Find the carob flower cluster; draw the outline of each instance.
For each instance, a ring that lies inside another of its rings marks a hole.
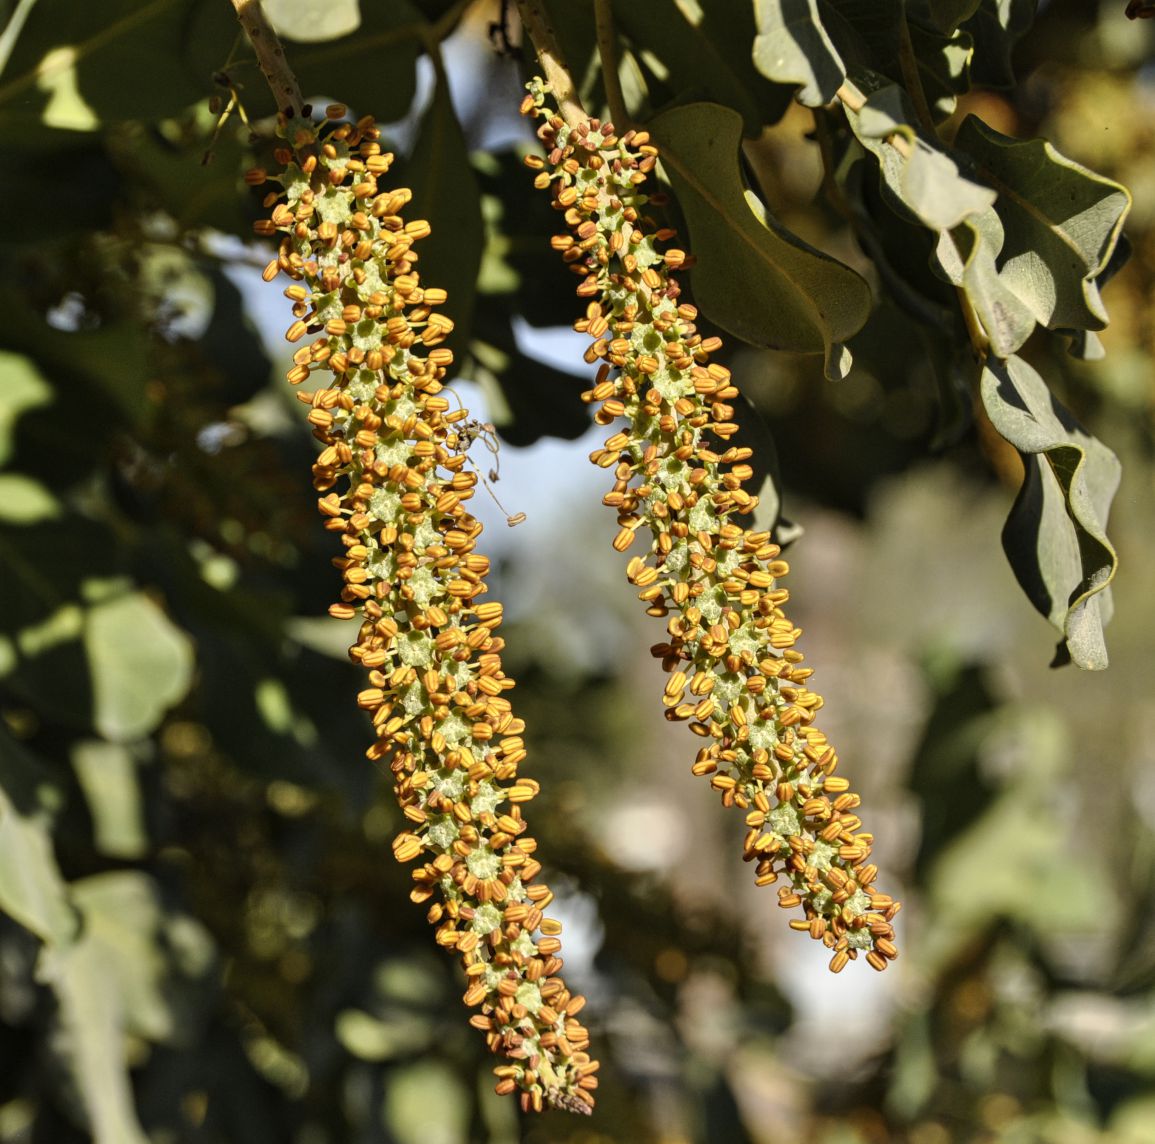
[[[538,793],[537,783],[516,773],[525,753],[522,720],[515,717],[505,694],[515,683],[502,671],[501,604],[481,601],[490,560],[475,550],[482,525],[465,509],[478,477],[465,466],[470,437],[466,409],[453,409],[441,383],[453,354],[441,345],[453,324],[437,311],[447,292],[420,284],[414,243],[431,232],[427,221],[401,219],[410,191],[378,187],[393,158],[383,153],[371,118],[346,124],[344,107],[333,105],[326,126],[299,117],[282,121],[277,173],[250,171],[249,184],[278,183],[264,201],[272,215],[255,226],[258,235],[281,236],[278,256],[264,270],[267,282],[284,272],[295,282],[285,290],[296,319],[285,334],[290,343],[318,334],[296,351],[289,382],[321,381],[319,388],[298,392],[322,448],[313,469],[320,510],[345,547],[335,564],[345,582],[331,615],[362,621],[350,657],[368,671],[368,687],[357,696],[377,732],[368,757],[389,765],[408,828],[392,844],[398,861],[418,860],[411,898],[426,903],[440,945],[458,952],[469,984],[464,1001],[480,1010],[471,1020],[506,1062],[496,1069],[498,1093],[519,1092],[523,1109],[540,1111],[544,1104],[588,1113],[597,1083],[587,1032],[577,1018],[585,999],[569,992],[560,976],[560,923],[543,915],[554,895],[542,882],[521,807]]]
[[[790,593],[778,584],[789,568],[767,532],[751,531],[738,522],[758,501],[742,487],[751,476],[750,449],[727,445],[737,429],[732,402],[739,395],[726,368],[709,360],[722,344],[695,331],[696,308],[682,301],[674,271],[688,263],[686,252],[666,245],[676,234],[649,219],[643,185],[659,154],[645,132],[629,131],[618,138],[612,125],[594,119],[572,127],[547,107],[547,85],[533,81],[521,110],[542,120],[538,130],[547,157],[527,156],[539,189],[549,188],[568,228],[551,242],[581,279],[576,292],[589,303],[575,329],[593,338],[585,360],[602,363],[585,401],[599,405],[594,420],[603,425],[626,421],[590,459],[614,473],[615,484],[603,501],[618,511],[617,551],[626,552],[642,531],[649,551],[628,561],[627,575],[652,615],[666,620],[668,640],[652,648],[669,675],[663,699],[668,720],[689,720],[690,731],[704,740],[692,770],[708,779],[725,804],[746,812],[745,859],[755,864],[756,882],[767,886],[786,876],[778,898],[782,908],[802,907],[805,916],[789,923],[828,946],[834,973],[861,954],[880,972],[897,956],[892,923],[900,904],[874,888],[877,869],[869,860],[874,837],[861,829],[860,798],[836,772],[838,756],[813,721],[823,699],[805,685],[811,673],[794,645],[800,633],[782,610]]]

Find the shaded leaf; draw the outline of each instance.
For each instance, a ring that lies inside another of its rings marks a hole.
[[[361,21],[354,31],[333,39],[303,43],[287,34],[283,45],[305,99],[329,98],[343,101],[358,115],[370,114],[384,123],[401,119],[411,107],[416,88],[416,62],[429,24],[408,0],[375,0],[360,5]],[[196,71],[209,76],[226,65],[238,35],[232,5],[197,4],[190,24],[188,58]],[[229,75],[244,84],[243,101],[250,117],[272,114],[277,108],[255,61],[245,47],[238,63],[229,67]]]
[[[187,0],[111,0],[99,5],[68,5],[66,20],[61,18],[61,3],[38,3],[32,10],[6,70],[7,82],[0,82],[0,130],[33,127],[45,116],[56,126],[87,130],[126,119],[154,121],[175,115],[215,91],[213,76],[226,66],[251,118],[266,116],[278,110],[252,55],[243,49],[237,62],[229,63],[241,38],[232,7]],[[286,31],[285,46],[305,97],[328,96],[342,99],[359,111],[387,121],[401,118],[410,107],[415,89],[415,62],[428,24],[407,0],[377,0],[364,6],[360,25],[347,34],[319,42],[299,43]],[[285,7],[289,29],[298,35],[315,31]],[[300,0],[281,0],[287,6],[299,5]],[[342,25],[334,15],[330,31]],[[379,63],[387,55],[388,71]]]
[[[931,111],[942,120],[953,112],[958,96],[970,88],[970,61],[974,46],[970,35],[956,29],[940,30],[934,22],[919,21],[902,0],[820,0],[820,9],[826,28],[844,63],[846,71],[851,77],[866,72],[876,73],[906,87],[910,70],[915,70]]]
[[[777,122],[790,102],[791,90],[786,86],[769,82],[755,67],[748,48],[756,32],[750,0],[714,0],[709,4],[691,8],[674,0],[652,0],[643,6],[626,0],[616,0],[613,7],[616,28],[631,41],[638,64],[645,73],[652,103],[660,93],[661,102],[709,101],[731,107],[742,115],[745,135],[756,138],[765,123]]]
[[[756,67],[768,79],[777,84],[799,85],[798,100],[806,106],[816,107],[832,102],[847,73],[842,59],[826,31],[819,13],[819,0],[755,0],[756,35],[752,54]]]
[[[519,154],[509,150],[475,157],[475,167],[484,192],[483,209],[487,229],[486,244],[478,288],[484,294],[501,298],[501,304],[534,326],[549,326],[574,309],[576,279],[567,274],[545,237],[560,226],[559,216],[552,208],[549,197],[534,188]]]
[[[484,241],[480,188],[469,159],[468,149],[446,83],[439,82],[419,128],[412,156],[404,168],[404,176],[413,193],[414,209],[430,221],[432,233],[417,246],[422,281],[427,285],[448,289],[447,315],[456,323],[451,345],[462,348],[468,341]]]
[[[871,304],[869,287],[853,270],[810,246],[779,225],[744,184],[739,159],[742,120],[735,111],[712,104],[695,104],[666,111],[647,125],[661,148],[663,165],[670,178],[688,225],[690,245],[698,260],[691,277],[695,297],[704,312],[721,328],[753,345],[804,352],[825,352],[827,376],[843,376],[850,365],[844,343],[865,323]]]
[[[94,330],[65,331],[50,325],[15,289],[0,289],[0,302],[7,316],[0,338],[2,345],[27,354],[46,378],[70,395],[70,400],[80,400],[73,392],[79,387],[100,400],[101,416],[110,428],[120,421],[141,427],[151,414],[152,407],[145,394],[148,380],[148,332],[138,323],[119,321]]]
[[[997,705],[982,668],[972,665],[959,665],[934,681],[934,704],[913,757],[908,786],[920,801],[921,835],[915,865],[915,878],[921,882],[940,854],[984,813],[996,791],[978,768],[983,742],[990,734]]]
[[[1030,28],[1034,20],[1038,0],[981,0],[973,14],[963,26],[973,39],[975,46],[973,77],[976,83],[993,87],[1010,87],[1015,79],[1012,64],[1012,54],[1016,43]]]
[[[983,0],[905,0],[910,19],[943,33],[951,33],[975,13]]]
[[[955,144],[978,161],[980,174],[998,190],[997,210],[1007,236],[1000,257],[1000,278],[1028,305],[1038,322],[1050,328],[1103,329],[1108,319],[1095,280],[1108,265],[1131,201],[1128,191],[1119,184],[1096,174],[1059,154],[1046,140],[1020,141],[996,132],[971,115],[960,128]]]
[[[1018,581],[1032,603],[1064,636],[1056,662],[1066,662],[1066,657],[1083,669],[1101,669],[1108,665],[1103,629],[1111,610],[1108,586],[1115,573],[1117,558],[1105,530],[1111,502],[1120,480],[1120,465],[1114,454],[1080,426],[1050,393],[1043,379],[1024,360],[1013,356],[1006,362],[987,361],[980,386],[984,406],[996,430],[1022,454],[1027,474],[1003,531],[1003,545]]]

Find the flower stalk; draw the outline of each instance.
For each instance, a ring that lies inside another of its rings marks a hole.
[[[496,1070],[498,1093],[519,1093],[523,1109],[591,1110],[598,1066],[588,1055],[589,1035],[577,1017],[585,1002],[561,979],[560,923],[544,914],[552,900],[522,810],[538,791],[538,783],[517,773],[525,754],[523,726],[505,695],[515,684],[502,670],[501,603],[483,601],[490,561],[476,549],[482,525],[466,510],[478,478],[467,466],[466,409],[452,407],[442,384],[453,353],[443,345],[454,324],[441,313],[447,291],[421,283],[416,244],[431,231],[427,220],[402,218],[411,191],[379,186],[391,163],[371,118],[348,124],[344,107],[333,105],[324,126],[302,117],[281,118],[277,173],[251,171],[250,185],[276,184],[264,201],[271,214],[255,226],[257,234],[279,239],[279,251],[263,272],[267,282],[286,274],[294,319],[285,337],[299,343],[288,378],[298,392],[321,448],[312,473],[326,527],[338,535],[344,550],[334,561],[344,583],[331,615],[360,623],[350,655],[368,674],[357,704],[369,714],[376,736],[367,756],[389,767],[407,826],[392,843],[398,861],[414,862],[412,900],[427,904],[438,944],[457,953],[469,985],[463,997],[490,1049],[506,1059]]]
[[[600,364],[594,386],[583,395],[601,425],[625,422],[590,459],[614,474],[614,485],[603,501],[619,513],[614,549],[624,553],[643,535],[647,551],[630,559],[626,572],[650,615],[666,621],[667,638],[652,649],[669,675],[663,697],[667,720],[684,721],[702,742],[692,769],[746,818],[743,858],[753,865],[758,886],[779,883],[778,904],[804,914],[788,924],[826,945],[833,973],[861,955],[879,972],[897,956],[892,922],[900,904],[874,887],[878,869],[870,861],[873,840],[857,814],[861,799],[837,771],[839,756],[813,721],[823,701],[807,684],[812,672],[795,646],[800,633],[783,610],[790,593],[779,583],[789,570],[770,534],[741,524],[758,502],[743,486],[752,476],[750,449],[727,443],[737,430],[733,402],[739,395],[726,368],[712,360],[722,341],[698,334],[696,308],[682,300],[676,272],[692,263],[685,251],[669,245],[676,232],[656,225],[647,213],[658,197],[643,190],[659,154],[644,131],[617,135],[612,124],[592,119],[574,125],[548,108],[549,86],[535,79],[521,111],[537,118],[546,157],[528,156],[539,189],[549,189],[568,229],[551,243],[581,280],[576,292],[588,305],[574,328],[592,338],[585,361]]]

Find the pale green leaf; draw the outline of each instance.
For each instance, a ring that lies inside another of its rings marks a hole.
[[[1111,611],[1109,588],[1118,560],[1105,531],[1110,505],[1120,480],[1120,465],[1114,454],[1090,434],[1056,401],[1038,372],[1014,355],[1007,362],[988,361],[982,376],[981,389],[983,404],[996,430],[1022,454],[1026,470],[1025,480],[1003,531],[1003,545],[1019,583],[1036,608],[1064,635],[1056,663],[1068,658],[1083,669],[1100,669],[1108,666],[1103,630]]]
[[[773,83],[799,85],[798,100],[806,106],[818,107],[831,102],[845,78],[846,70],[841,57],[824,28],[819,11],[819,0],[755,0],[755,16],[758,32],[754,42],[753,57],[757,69]]]
[[[64,945],[71,941],[77,930],[78,918],[72,906],[54,854],[50,829],[60,794],[38,763],[0,725],[0,909],[46,943]]]
[[[60,502],[40,482],[21,474],[5,473],[0,475],[0,520],[9,524],[24,525],[37,523],[57,517],[62,513]]]
[[[970,115],[960,128],[955,144],[978,162],[979,172],[999,193],[996,205],[1006,236],[1000,260],[1001,279],[1024,301],[1040,324],[1053,328],[1102,330],[1108,322],[1096,281],[1109,262],[1132,199],[1126,188],[1064,157],[1045,140],[1020,141],[1000,134]]]
[[[152,599],[140,592],[120,593],[93,606],[86,616],[84,640],[91,672],[94,701],[93,723],[98,731],[109,739],[123,741],[139,737],[151,731],[170,707],[184,696],[190,686],[194,659],[190,640],[180,629],[176,628]]]
[[[1022,346],[1035,328],[1035,320],[1031,311],[1006,282],[998,269],[997,260],[1005,242],[1002,225],[995,209],[989,209],[971,216],[950,231],[940,231],[935,263],[952,284],[963,290],[989,340],[992,351],[1000,358],[1007,358]]]
[[[52,389],[31,360],[23,355],[0,351],[0,465],[6,464],[11,453],[16,422],[24,412],[50,403],[52,399]]]
[[[125,1061],[125,1035],[131,1032],[154,1040],[172,1034],[171,1015],[159,988],[165,965],[156,939],[161,913],[152,881],[139,873],[121,872],[95,876],[73,884],[73,898],[85,917],[80,940],[65,948],[45,947],[38,965],[38,978],[56,992],[62,1036],[56,1046],[79,1088],[95,1144],[148,1144],[135,1113],[132,1089]]]
[[[362,21],[359,0],[263,0],[263,7],[270,22],[280,36],[302,43],[322,42],[339,38],[354,33]]]
[[[994,204],[996,193],[963,172],[958,163],[937,141],[927,139],[914,128],[915,116],[906,96],[899,85],[884,83],[870,91],[872,77],[858,77],[867,99],[859,112],[847,107],[847,118],[858,140],[877,157],[885,185],[893,201],[926,227],[936,231],[953,229],[969,217],[980,213]],[[904,141],[901,147],[896,145],[896,138]]]
[[[135,761],[129,751],[122,745],[100,740],[81,740],[72,749],[72,763],[93,820],[94,840],[97,852],[111,857],[129,859],[141,857],[147,851],[148,841],[144,826],[143,808]]]
[[[699,103],[675,108],[655,118],[648,127],[661,149],[662,161],[686,219],[691,247],[699,261],[690,275],[696,301],[715,324],[750,344],[802,352],[825,352],[828,375],[843,376],[850,365],[844,342],[861,328],[870,312],[871,296],[866,282],[843,264],[815,249],[782,227],[744,185],[739,159],[742,123],[738,113],[714,104]]]

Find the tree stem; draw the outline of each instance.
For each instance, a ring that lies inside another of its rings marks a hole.
[[[232,0],[238,19],[252,46],[260,67],[273,94],[279,109],[289,116],[301,115],[303,101],[297,80],[287,61],[280,41],[264,13],[259,0]]]
[[[531,42],[557,103],[562,117],[570,127],[575,127],[589,118],[581,104],[571,75],[567,67],[549,16],[541,0],[518,0],[518,9],[525,34]]]

